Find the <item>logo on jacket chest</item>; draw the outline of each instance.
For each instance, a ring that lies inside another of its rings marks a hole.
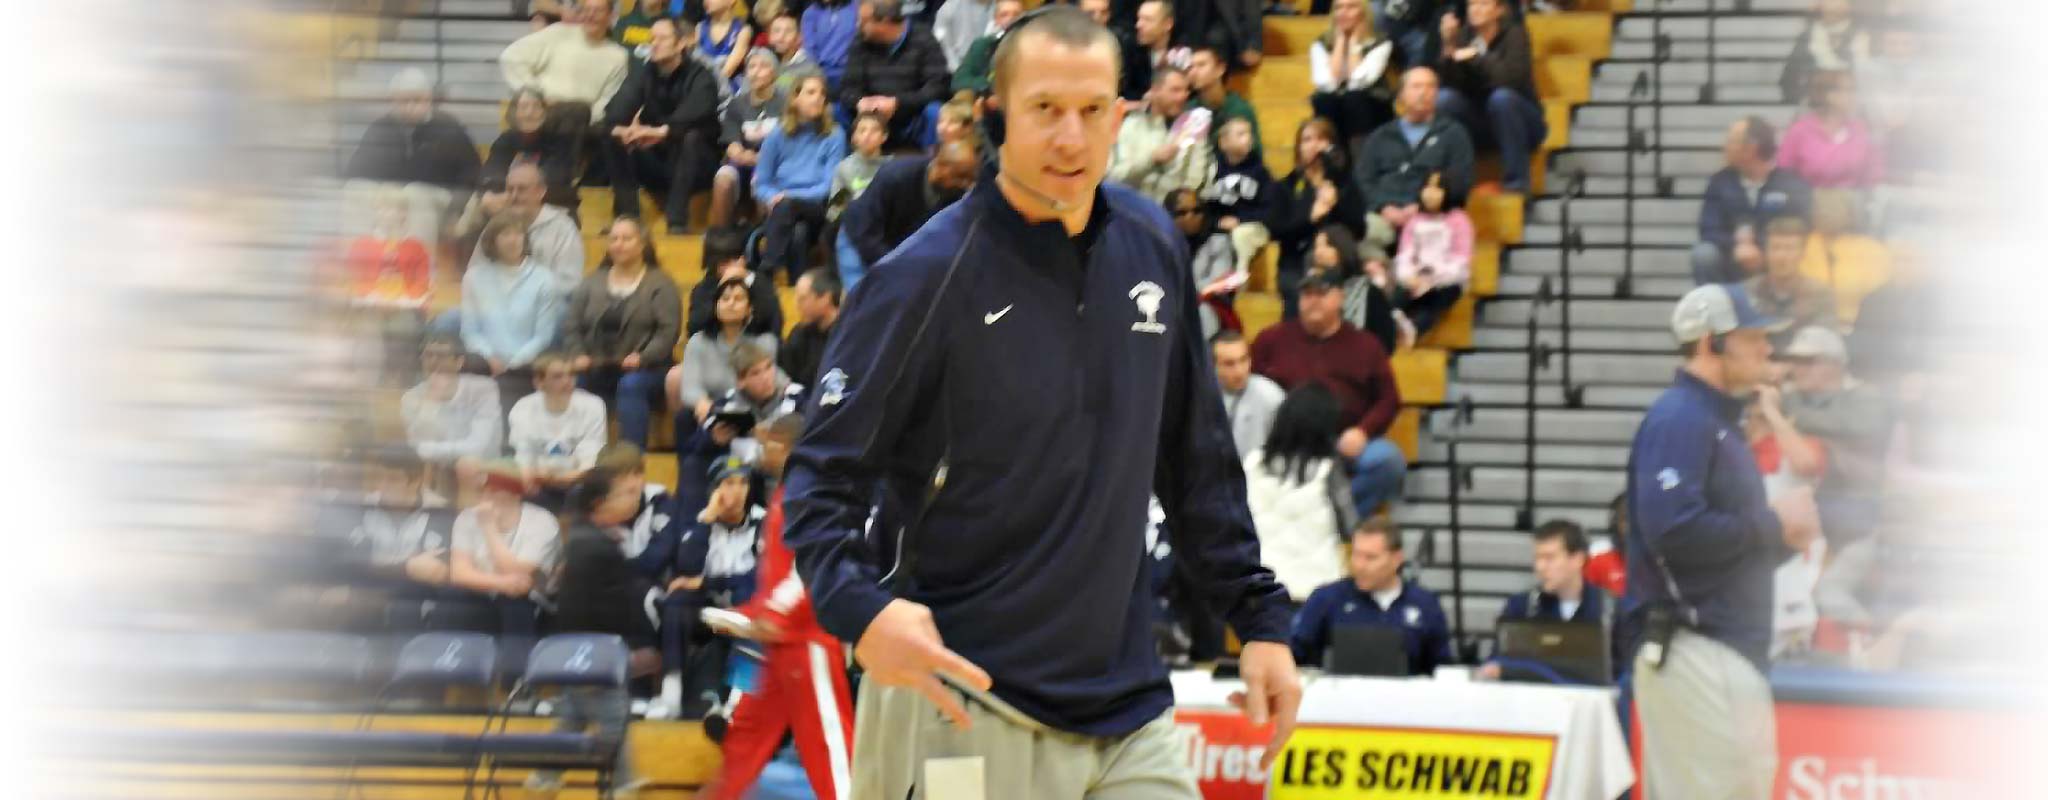
[[[1152,281],[1141,281],[1130,289],[1129,296],[1136,305],[1136,310],[1146,319],[1132,324],[1131,330],[1159,335],[1166,333],[1166,326],[1156,320],[1165,297],[1165,290]]]

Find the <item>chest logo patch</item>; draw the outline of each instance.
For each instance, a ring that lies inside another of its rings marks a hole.
[[[1657,473],[1657,478],[1660,488],[1665,491],[1669,491],[1680,484],[1680,477],[1677,471],[1673,468],[1666,468]]]
[[[1135,302],[1137,311],[1146,318],[1142,321],[1133,323],[1131,327],[1133,331],[1148,333],[1157,335],[1166,333],[1166,326],[1156,320],[1166,292],[1158,285],[1150,281],[1141,281],[1132,287],[1128,295]]]
[[[1403,616],[1405,624],[1410,627],[1417,627],[1421,626],[1422,616],[1420,609],[1416,607],[1411,606],[1403,609]]]

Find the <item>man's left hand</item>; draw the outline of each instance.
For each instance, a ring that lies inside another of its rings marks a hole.
[[[1240,673],[1246,687],[1245,691],[1231,694],[1230,701],[1243,710],[1250,722],[1256,726],[1272,723],[1274,733],[1259,764],[1260,771],[1268,770],[1293,731],[1302,696],[1302,686],[1292,653],[1287,645],[1275,642],[1248,642],[1243,647],[1239,660]]]

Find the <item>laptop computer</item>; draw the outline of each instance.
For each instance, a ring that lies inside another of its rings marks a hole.
[[[1340,675],[1390,677],[1409,677],[1409,661],[1402,629],[1391,625],[1351,624],[1332,626],[1331,643],[1325,652],[1323,668],[1326,674]]]
[[[1527,620],[1504,620],[1498,625],[1496,654],[1502,666],[1502,680],[1543,683],[1571,683],[1604,685],[1612,683],[1610,654],[1604,626],[1594,623]]]

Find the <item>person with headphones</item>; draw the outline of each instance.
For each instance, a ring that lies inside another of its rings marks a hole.
[[[876,264],[849,297],[804,413],[811,421],[788,462],[785,537],[825,632],[850,643],[865,674],[856,708],[851,794],[863,797],[971,797],[967,785],[996,800],[1193,800],[1199,796],[1173,717],[1173,689],[1155,647],[1144,534],[1156,491],[1175,554],[1242,640],[1243,705],[1252,724],[1275,726],[1264,769],[1290,734],[1302,691],[1290,650],[1287,590],[1260,562],[1239,461],[1200,329],[1184,240],[1159,204],[1103,179],[1124,113],[1118,98],[1119,50],[1112,33],[1072,6],[1052,6],[1021,18],[995,47],[991,95],[980,110],[1000,166]],[[907,520],[901,528],[869,521],[879,492],[885,518]]]
[[[1765,332],[1771,321],[1758,312],[1738,285],[1712,284],[1693,289],[1680,299],[1670,321],[1684,361],[1672,384],[1647,410],[1631,446],[1626,478],[1629,517],[1628,584],[1621,610],[1622,653],[1631,654],[1634,699],[1642,730],[1644,798],[1768,797],[1778,761],[1774,707],[1766,676],[1772,627],[1774,573],[1778,565],[1811,543],[1819,528],[1817,509],[1809,491],[1790,491],[1770,501],[1740,425],[1747,394],[1769,379],[1771,347]]]

